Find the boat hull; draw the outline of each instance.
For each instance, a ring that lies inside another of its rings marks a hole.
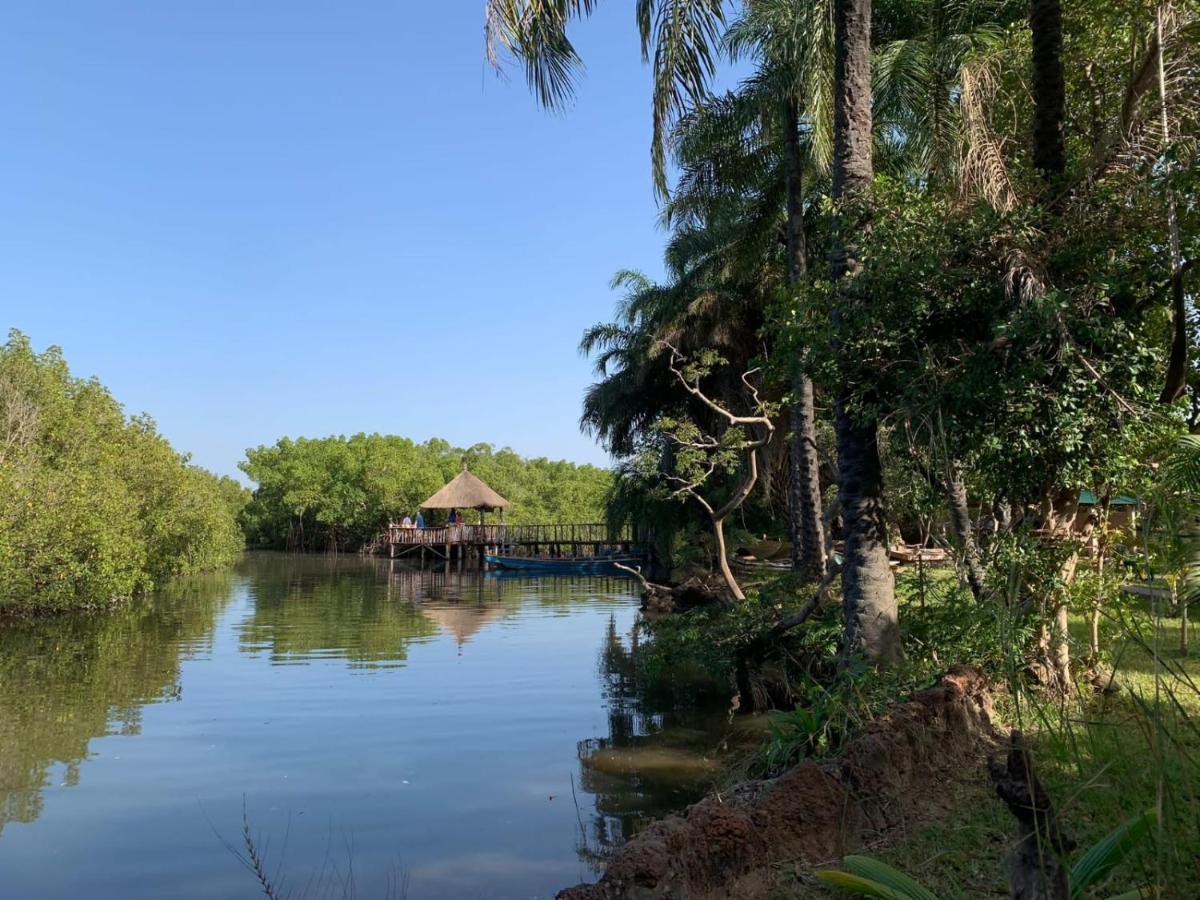
[[[636,565],[641,561],[634,557],[592,558],[583,559],[577,558],[541,558],[500,556],[488,554],[485,558],[488,564],[508,570],[536,574],[579,574],[583,575],[592,574],[604,575],[623,574],[614,563],[630,566]]]

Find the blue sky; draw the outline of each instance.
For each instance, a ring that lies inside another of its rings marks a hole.
[[[0,91],[5,128],[0,147],[0,324],[29,333],[36,347],[59,344],[77,374],[97,376],[133,412],[149,412],[174,444],[214,471],[233,474],[245,448],[281,437],[371,431],[511,446],[521,453],[603,463],[606,455],[578,430],[579,401],[592,373],[576,349],[581,331],[613,309],[608,280],[618,267],[660,272],[661,244],[649,171],[649,73],[640,62],[631,4],[613,0],[575,31],[588,66],[574,109],[562,116],[540,110],[517,70],[499,81],[484,64],[482,0],[316,2],[312,0],[56,0],[9,0],[0,16]]]

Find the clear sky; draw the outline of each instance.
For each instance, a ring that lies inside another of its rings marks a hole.
[[[582,329],[612,312],[609,278],[618,267],[660,272],[661,244],[649,171],[649,71],[641,65],[631,3],[613,0],[575,31],[588,66],[574,109],[558,116],[540,110],[517,69],[499,81],[484,63],[483,0],[412,2],[373,0],[8,0],[0,13],[0,324],[27,332],[36,348],[59,344],[77,374],[99,377],[132,412],[149,412],[172,443],[212,470],[233,474],[246,448],[281,437],[372,431],[510,446],[522,454],[606,463],[606,455],[578,430],[579,403],[592,371],[576,350]]]

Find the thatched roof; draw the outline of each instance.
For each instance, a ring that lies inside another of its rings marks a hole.
[[[447,605],[435,606],[424,604],[420,607],[422,613],[434,622],[443,630],[452,635],[460,647],[469,641],[473,635],[503,612],[503,608],[498,606],[475,606]]]
[[[487,511],[506,508],[510,505],[508,501],[497,493],[484,482],[464,469],[458,476],[421,504],[422,509],[473,509]]]

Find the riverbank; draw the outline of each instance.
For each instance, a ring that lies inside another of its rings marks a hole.
[[[1129,684],[1125,695],[1075,697],[1065,704],[1021,702],[971,668],[960,668],[868,725],[833,758],[801,763],[772,779],[742,781],[645,830],[617,853],[600,881],[560,891],[560,900],[638,900],[645,897],[685,897],[696,900],[736,897],[746,900],[844,896],[817,879],[816,871],[836,867],[847,854],[869,855],[915,878],[940,897],[1008,896],[1007,860],[1018,840],[1017,822],[998,794],[988,761],[1005,759],[1009,729],[1020,728],[1036,775],[1045,786],[1077,857],[1147,808],[1155,808],[1162,827],[1104,880],[1102,897],[1152,884],[1162,897],[1190,897],[1200,883],[1200,835],[1195,828],[1195,805],[1200,798],[1200,741],[1194,728],[1200,713],[1200,693],[1184,697],[1172,708],[1146,705],[1145,684]],[[1183,670],[1158,682],[1166,697],[1196,680]]]
[[[1028,682],[1022,663],[1029,636],[1000,609],[961,598],[953,579],[908,572],[900,581],[908,662],[888,674],[860,671],[852,682],[839,679],[833,664],[837,643],[836,600],[761,664],[758,680],[765,697],[786,686],[798,697],[796,712],[773,712],[771,736],[748,770],[765,772],[727,785],[701,803],[647,830],[617,856],[599,883],[565,890],[568,900],[609,900],[655,896],[779,898],[836,896],[813,874],[851,853],[868,854],[920,879],[939,897],[1007,896],[1006,859],[1016,840],[1016,820],[998,796],[987,763],[1002,752],[1012,729],[1023,733],[1035,769],[1079,853],[1154,804],[1160,827],[1105,881],[1103,897],[1151,883],[1165,897],[1191,897],[1200,883],[1200,831],[1194,818],[1200,795],[1200,660],[1180,652],[1180,620],[1158,617],[1142,598],[1124,596],[1104,610],[1100,625],[1106,651],[1099,665],[1112,679],[1091,678],[1080,664],[1076,688],[1064,699]],[[736,646],[761,630],[761,619],[790,612],[773,601],[770,587],[734,609],[700,609],[655,620],[647,653],[676,665],[685,656],[732,679]],[[930,666],[954,658],[974,660],[983,683],[967,690],[956,684],[962,670],[928,690]],[[1091,637],[1088,605],[1082,602],[1069,619],[1077,659]],[[931,702],[950,704],[911,727],[913,704],[927,708]],[[954,711],[967,695],[986,716]]]
[[[744,782],[729,792],[710,796],[681,814],[657,822],[620,850],[599,882],[562,891],[561,900],[628,900],[650,896],[706,898],[740,897],[748,900],[779,895],[777,867],[801,860],[812,865],[828,862],[868,845],[873,837],[905,823],[928,820],[935,812],[939,785],[959,780],[962,771],[975,768],[999,740],[991,722],[992,700],[988,682],[979,671],[962,667],[866,727],[835,760],[803,762],[773,780]]]

